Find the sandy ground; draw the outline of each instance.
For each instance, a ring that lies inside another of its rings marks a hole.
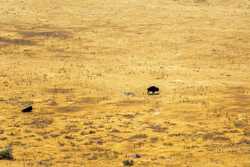
[[[250,23],[250,0],[244,0],[79,0],[0,0],[0,148],[12,143],[15,161],[0,160],[0,167],[103,167],[123,167],[122,160],[132,159],[136,167],[250,167]],[[159,96],[148,96],[145,89],[151,85],[158,85],[161,91]],[[33,103],[34,109],[33,113],[21,113],[21,107],[28,103]],[[132,154],[140,154],[141,158],[135,158]]]

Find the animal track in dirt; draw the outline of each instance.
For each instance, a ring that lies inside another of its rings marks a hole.
[[[47,89],[47,92],[53,94],[64,94],[73,93],[73,89],[67,88],[51,88]]]
[[[15,38],[11,39],[13,38],[0,37],[0,47],[14,45],[27,46],[31,46],[36,44],[36,42],[33,42],[35,41],[19,38],[21,39],[17,38]]]
[[[83,111],[83,107],[74,105],[70,105],[66,106],[63,106],[57,107],[56,106],[55,111],[63,113],[65,113],[70,112],[68,113],[73,112],[78,112]]]
[[[109,98],[107,97],[81,97],[83,98],[79,98],[81,99],[79,100],[75,103],[82,104],[97,104],[102,102],[105,101],[109,100]]]
[[[205,141],[210,140],[220,142],[229,142],[231,141],[230,138],[225,136],[224,133],[212,132],[208,133],[207,133],[202,136],[203,140],[207,140]]]
[[[147,127],[151,129],[152,129],[153,132],[163,133],[167,132],[168,128],[163,126],[159,124],[152,124]]]
[[[142,140],[146,140],[148,137],[148,135],[144,134],[135,134],[137,135],[133,135],[127,139],[130,141],[137,141],[140,140],[138,141]]]
[[[72,37],[72,34],[70,32],[62,31],[49,31],[51,30],[45,31],[41,31],[37,30],[39,31],[23,31],[18,33],[21,35],[25,38],[53,38],[66,39]]]
[[[144,105],[145,104],[145,100],[123,100],[121,101],[109,103],[106,104],[116,105],[114,106],[119,106],[123,107],[124,106],[129,106],[127,107],[131,106]]]

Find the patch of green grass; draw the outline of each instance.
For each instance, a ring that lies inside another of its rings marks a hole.
[[[9,145],[5,147],[5,148],[0,150],[0,160],[13,160],[12,147]]]
[[[129,167],[134,165],[134,161],[132,160],[124,160],[123,162],[123,166],[125,167]]]

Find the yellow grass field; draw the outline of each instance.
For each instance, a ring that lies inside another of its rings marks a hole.
[[[0,148],[4,148],[7,144],[12,144],[14,160],[0,160],[0,167],[123,167],[123,160],[134,160],[134,167],[250,167],[250,0],[76,0],[0,0]],[[160,87],[160,95],[148,96],[146,90],[151,84]],[[21,113],[22,106],[32,102],[34,109],[32,113]],[[134,154],[141,155],[137,159]]]

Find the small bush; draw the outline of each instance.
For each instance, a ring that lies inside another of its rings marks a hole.
[[[0,160],[13,160],[12,148],[10,145],[4,148],[5,149],[0,150]]]
[[[132,160],[124,160],[123,163],[124,167],[134,166],[132,165],[134,165],[134,161]]]

